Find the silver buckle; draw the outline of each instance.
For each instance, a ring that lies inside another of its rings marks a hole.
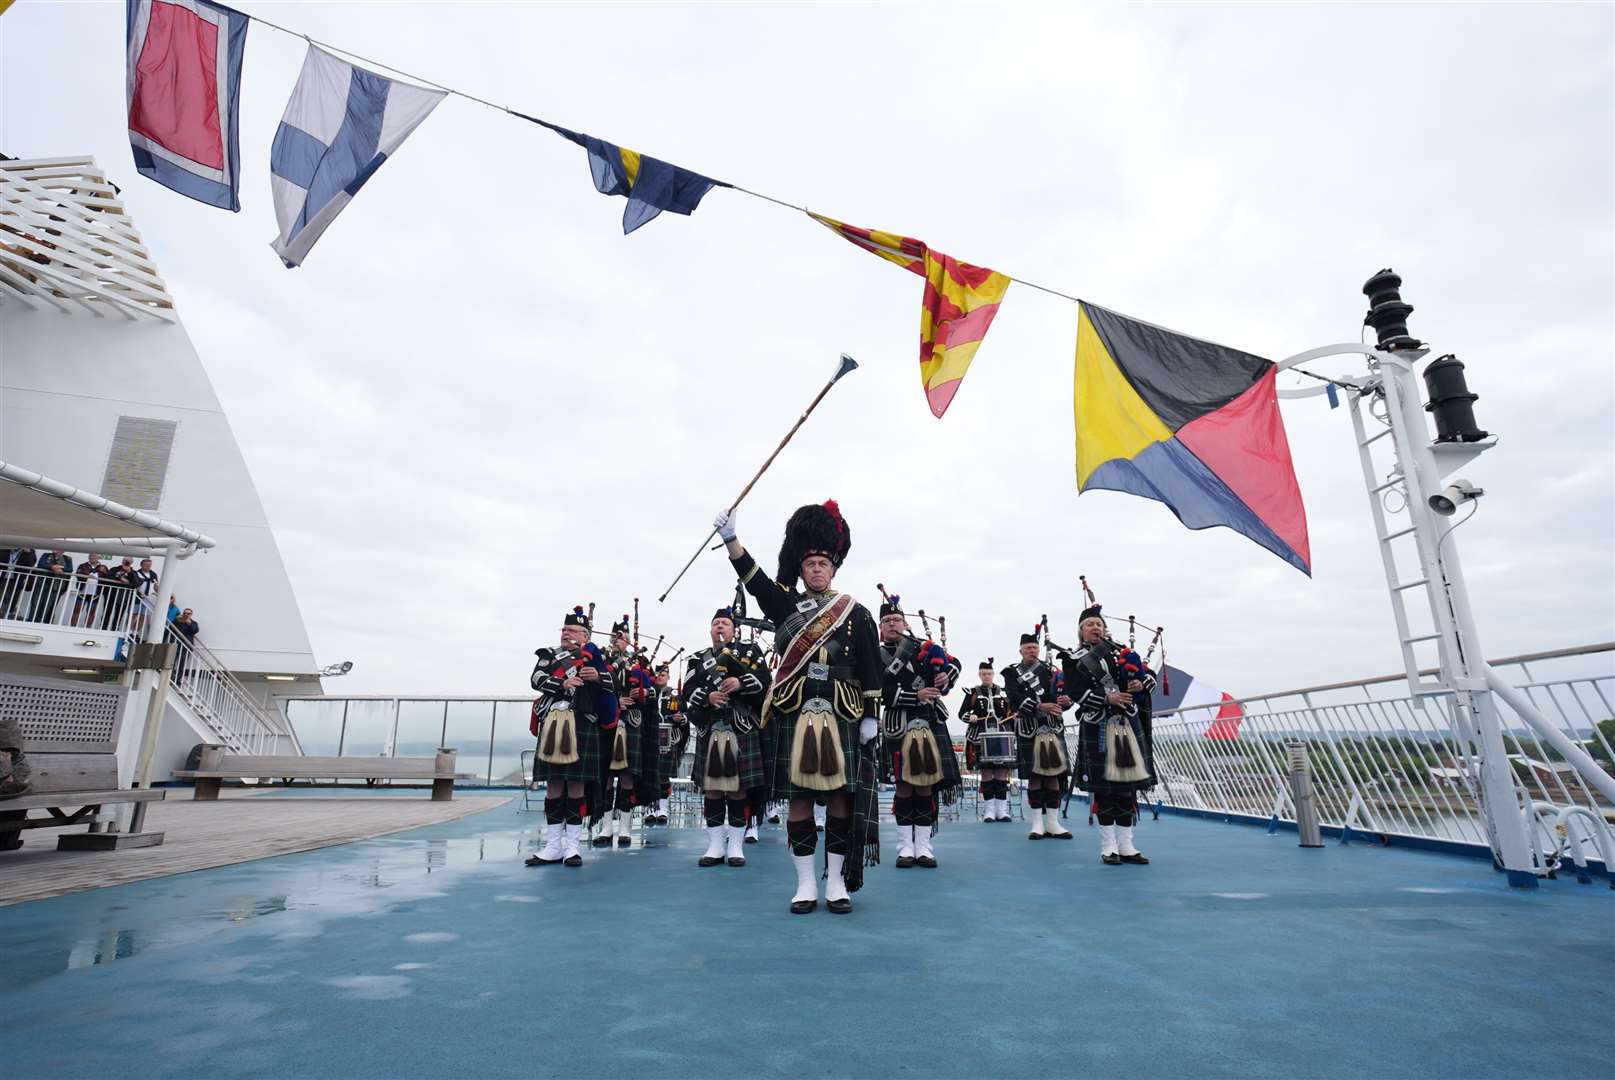
[[[807,670],[808,678],[821,681],[828,681],[830,676],[830,666],[824,663],[812,662],[807,665]]]

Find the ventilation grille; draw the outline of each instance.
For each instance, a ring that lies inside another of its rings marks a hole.
[[[177,426],[176,421],[130,416],[119,416],[100,493],[108,498],[134,508],[155,511],[159,508]]]
[[[8,679],[0,682],[0,720],[20,721],[23,736],[31,748],[89,752],[113,752],[118,718],[121,712],[123,694],[120,690],[51,686]]]

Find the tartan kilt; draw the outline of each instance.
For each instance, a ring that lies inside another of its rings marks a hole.
[[[770,727],[774,732],[774,778],[770,797],[779,800],[804,799],[824,801],[832,794],[857,791],[858,735],[859,721],[848,721],[838,710],[835,715],[842,747],[843,773],[851,781],[846,786],[832,791],[822,791],[797,786],[791,782],[790,758],[800,709],[787,712],[775,710],[770,713]]]
[[[631,729],[631,735],[637,735],[637,751],[631,741],[630,750],[633,774],[636,780],[635,789],[641,804],[653,802],[662,797],[662,788],[658,722],[651,719],[642,711],[642,721],[638,729]]]
[[[756,729],[744,733],[737,728],[732,728],[739,750],[737,763],[741,793],[764,786],[766,777],[761,735]],[[708,731],[703,731],[697,739],[691,778],[693,788],[705,791],[705,769],[709,739]]]
[[[1017,731],[1016,743],[1017,749],[1017,775],[1028,780],[1039,779],[1049,779],[1036,773],[1033,749],[1034,739],[1029,737],[1021,737]],[[1069,767],[1059,778],[1062,790],[1069,790],[1072,775]],[[1067,743],[1066,754],[1069,764],[1073,764],[1076,759]]]
[[[627,722],[627,709],[619,714],[618,727],[626,733],[626,746],[628,766],[626,770],[618,770],[614,773],[607,771],[603,774],[608,778],[613,775],[624,776],[636,776],[641,765],[641,757],[643,727],[635,728]],[[610,732],[602,732],[599,747],[601,770],[609,770],[611,749],[615,734]]]
[[[534,782],[559,781],[580,781],[592,784],[599,783],[601,770],[600,753],[601,732],[593,725],[580,721],[577,725],[578,747],[578,760],[568,765],[556,765],[545,762],[535,755],[533,776]]]
[[[1083,720],[1079,727],[1079,746],[1074,766],[1076,784],[1082,790],[1097,795],[1136,792],[1154,787],[1156,783],[1152,747],[1148,730],[1140,731],[1143,726],[1136,721],[1130,723],[1139,742],[1149,776],[1142,780],[1117,782],[1104,779],[1106,760],[1105,748],[1100,745],[1100,724],[1096,721]],[[1118,716],[1110,716],[1110,723],[1127,722]]]
[[[936,740],[939,752],[939,764],[942,778],[931,787],[937,792],[957,786],[961,781],[959,762],[946,727],[933,721],[929,725]],[[895,783],[905,783],[905,765],[900,752],[902,740],[900,736],[896,739],[882,738],[881,742],[885,765]]]

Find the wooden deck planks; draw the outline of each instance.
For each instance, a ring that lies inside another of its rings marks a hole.
[[[0,906],[58,895],[350,842],[452,820],[506,804],[510,797],[467,796],[447,803],[408,797],[273,797],[229,791],[218,801],[171,800],[150,804],[145,829],[166,832],[165,842],[159,847],[105,852],[59,852],[54,850],[58,829],[32,829],[24,833],[26,844],[21,850],[0,854]]]

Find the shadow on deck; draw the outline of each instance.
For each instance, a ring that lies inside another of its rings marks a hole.
[[[651,830],[643,847],[588,855],[584,869],[522,867],[542,822],[513,804],[393,836],[16,905],[0,911],[1,1003],[18,1037],[5,1052],[13,1076],[156,1076],[194,1067],[229,1075],[336,1076],[1148,1076],[1603,1076],[1615,1051],[1615,892],[1560,879],[1528,894],[1510,890],[1483,862],[1416,851],[1336,846],[1302,851],[1290,835],[1166,815],[1137,830],[1151,867],[1100,865],[1095,832],[1073,818],[1074,841],[1027,842],[1023,825],[950,824],[936,839],[940,870],[893,870],[888,846],[850,917],[787,914],[792,879],[781,827],[767,828],[744,869],[695,867],[705,839],[694,829]]]

